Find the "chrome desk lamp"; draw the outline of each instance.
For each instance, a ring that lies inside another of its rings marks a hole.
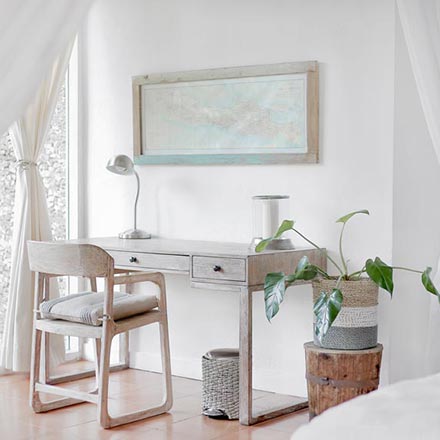
[[[124,231],[119,234],[119,238],[126,239],[147,239],[151,238],[151,234],[137,228],[137,205],[139,197],[140,187],[140,180],[138,174],[134,168],[134,164],[132,160],[128,156],[124,155],[116,155],[109,160],[106,167],[108,171],[115,173],[115,174],[127,176],[135,174],[137,181],[137,189],[134,207],[134,228]]]

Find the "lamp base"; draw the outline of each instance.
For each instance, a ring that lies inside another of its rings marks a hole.
[[[119,238],[124,239],[150,239],[152,235],[142,230],[136,229],[129,229],[119,234]]]

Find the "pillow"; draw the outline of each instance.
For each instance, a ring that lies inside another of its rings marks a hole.
[[[48,319],[58,319],[86,324],[96,326],[102,325],[102,321],[104,305],[104,292],[83,292],[54,299],[41,303],[40,307],[41,317]],[[121,319],[126,318],[149,311],[157,307],[158,304],[156,296],[141,293],[133,294],[114,292],[113,309],[113,313],[112,317],[114,321]]]

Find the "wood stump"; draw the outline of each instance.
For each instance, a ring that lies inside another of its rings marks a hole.
[[[380,343],[376,347],[364,350],[332,350],[319,347],[310,342],[304,345],[306,360],[306,375],[307,381],[310,419],[320,414],[327,409],[360,395],[368,393],[378,388],[382,353],[383,348]]]

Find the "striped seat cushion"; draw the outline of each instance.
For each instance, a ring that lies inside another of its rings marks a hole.
[[[58,319],[81,323],[89,325],[98,326],[102,325],[102,321],[104,305],[104,292],[83,292],[54,299],[41,303],[40,308],[41,316],[46,319]],[[158,306],[157,299],[154,295],[149,295],[141,293],[137,294],[130,294],[114,292],[113,313],[112,317],[115,321],[121,319],[126,318],[152,310]]]

